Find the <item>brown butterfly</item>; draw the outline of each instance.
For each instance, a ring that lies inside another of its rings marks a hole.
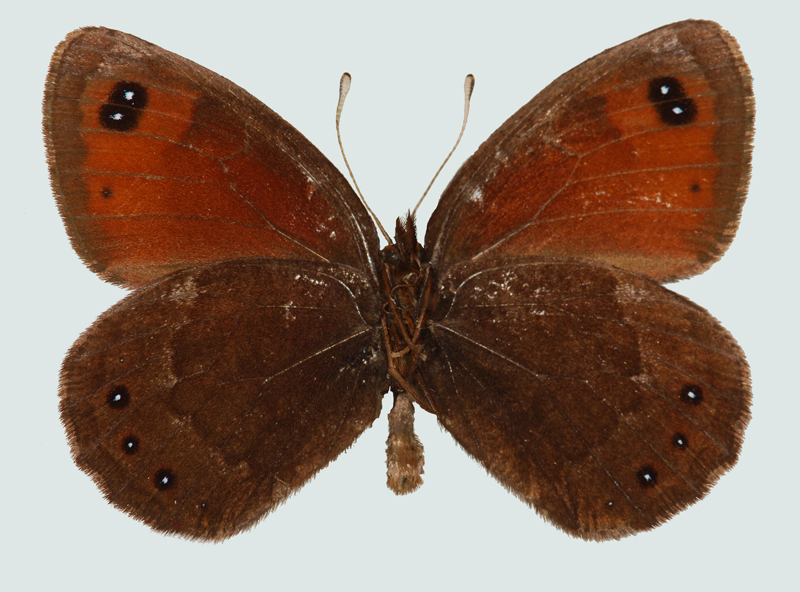
[[[510,118],[466,161],[446,189],[429,223],[423,248],[417,241],[413,216],[397,220],[395,242],[381,251],[375,226],[348,182],[306,138],[247,92],[211,71],[130,35],[102,28],[79,29],[59,45],[51,61],[44,102],[44,126],[53,188],[73,246],[87,265],[104,279],[136,290],[98,319],[69,350],[61,372],[61,411],[76,462],[116,506],[157,530],[197,539],[221,540],[252,526],[346,449],[379,416],[383,394],[394,392],[387,454],[390,489],[405,494],[421,485],[422,447],[413,430],[414,403],[437,417],[443,427],[501,483],[560,529],[584,539],[613,539],[655,527],[700,498],[736,460],[750,415],[749,368],[735,340],[708,312],[659,284],[701,273],[722,256],[734,236],[748,185],[754,113],[750,74],[734,39],[714,22],[687,21],[665,26],[600,54],[563,75]]]

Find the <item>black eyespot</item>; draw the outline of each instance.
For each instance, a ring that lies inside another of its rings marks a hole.
[[[673,77],[660,77],[650,81],[648,91],[648,99],[655,108],[660,120],[667,125],[681,125],[693,122],[697,115],[697,106],[693,99],[688,98],[679,80]]]
[[[682,433],[678,432],[673,435],[672,442],[674,446],[680,450],[685,450],[688,446],[688,438]]]
[[[701,387],[691,384],[686,384],[681,390],[679,397],[681,401],[695,406],[700,404],[703,399],[703,391]]]
[[[105,198],[110,198],[113,194],[113,192],[111,188],[105,187],[101,190],[101,195]]]
[[[690,186],[690,190],[693,192],[699,192],[701,188],[699,184],[695,183]]]
[[[161,468],[154,474],[154,484],[157,489],[161,491],[164,491],[175,487],[176,481],[175,475],[171,469],[167,468]]]
[[[134,129],[139,125],[139,121],[148,103],[148,90],[140,84],[135,82],[121,81],[114,86],[108,97],[107,102],[100,107],[99,114],[99,121],[102,126],[112,131],[126,132]]]
[[[658,476],[657,472],[654,467],[650,465],[646,465],[641,468],[637,473],[637,477],[641,486],[644,487],[653,487],[657,484],[658,480]]]
[[[107,393],[107,402],[110,407],[114,409],[123,409],[130,403],[130,394],[127,388],[123,385],[116,385]]]
[[[125,436],[122,441],[121,446],[123,452],[128,455],[133,455],[137,453],[139,449],[139,445],[140,441],[137,435],[132,435]]]

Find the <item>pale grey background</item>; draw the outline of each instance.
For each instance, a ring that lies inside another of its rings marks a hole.
[[[784,590],[797,585],[789,570],[798,558],[797,523],[798,324],[797,320],[798,140],[797,10],[787,2],[684,1],[680,2],[295,2],[140,2],[31,2],[3,8],[2,43],[0,236],[3,258],[0,447],[3,468],[0,479],[0,589],[202,590],[211,589],[401,590],[568,589],[597,590]],[[555,77],[598,52],[664,24],[691,17],[718,20],[736,36],[753,71],[758,112],[753,180],[738,236],[724,259],[703,275],[676,287],[716,315],[741,343],[752,365],[754,408],[740,463],[704,500],[659,529],[618,542],[588,544],[558,532],[486,475],[425,412],[418,413],[418,431],[426,447],[426,484],[414,495],[397,499],[385,486],[386,413],[349,451],[258,527],[221,545],[204,545],[158,535],[106,504],[89,478],[73,467],[57,413],[57,373],[65,351],[96,316],[124,295],[87,271],[69,246],[50,191],[40,130],[42,88],[51,51],[67,32],[80,26],[100,24],[132,33],[213,69],[251,91],[304,133],[337,165],[342,166],[333,128],[339,75],[349,70],[355,78],[344,118],[344,139],[361,187],[385,225],[414,203],[454,141],[461,120],[463,76],[471,71],[478,79],[465,140],[421,211],[421,229],[457,166],[501,123]]]

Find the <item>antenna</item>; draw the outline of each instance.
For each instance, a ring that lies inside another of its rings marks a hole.
[[[416,215],[417,210],[428,193],[440,173],[455,151],[463,136],[467,123],[471,96],[475,85],[475,79],[472,74],[468,74],[465,78],[464,85],[465,100],[464,113],[464,117],[460,133],[455,144],[439,168],[412,212],[412,217]]]
[[[367,203],[358,185],[350,166],[344,151],[340,130],[340,120],[345,100],[350,88],[351,82],[351,75],[345,71],[340,80],[339,95],[339,99],[336,112],[336,131],[341,153],[360,200],[374,220],[377,226],[389,244],[393,244],[393,241]]]

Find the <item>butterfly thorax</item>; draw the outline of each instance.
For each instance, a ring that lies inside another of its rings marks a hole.
[[[410,214],[397,220],[394,244],[382,249],[382,277],[385,301],[382,312],[382,321],[390,378],[395,399],[393,408],[389,416],[390,432],[387,446],[388,486],[398,494],[410,493],[422,485],[423,449],[413,430],[413,400],[430,412],[432,407],[423,394],[413,386],[416,381],[412,378],[423,355],[423,347],[432,293],[432,271],[422,246],[417,242],[414,217]]]
[[[382,277],[385,301],[382,312],[382,322],[393,385],[408,392],[415,400],[419,398],[407,382],[413,374],[420,359],[431,304],[432,284],[432,273],[423,248],[417,241],[414,218],[410,214],[397,220],[395,237],[396,243],[388,246],[382,250]],[[428,407],[423,400],[422,405]]]

